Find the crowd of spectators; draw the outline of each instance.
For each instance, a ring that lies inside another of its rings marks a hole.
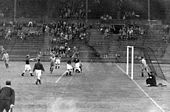
[[[54,47],[50,49],[50,54],[54,54],[59,56],[62,57],[74,58],[78,58],[79,56],[79,49],[75,46],[71,47],[66,43],[63,45],[57,45]]]
[[[119,34],[119,39],[117,40],[134,40],[138,39],[139,36],[144,34],[144,28],[141,27],[143,26],[135,25],[117,24],[110,24],[112,25],[108,24],[100,24],[99,29],[100,32],[106,36],[104,37],[106,37],[112,34]]]
[[[39,24],[35,22],[31,21],[25,23],[19,24],[20,23],[15,24],[11,23],[7,24],[2,24],[1,27],[0,34],[6,39],[12,39],[14,36],[20,39],[25,40],[25,39],[39,36],[42,34],[47,33],[50,40],[50,44],[51,44],[50,48],[46,48],[51,52],[56,52],[54,53],[63,57],[69,57],[74,55],[72,54],[80,54],[74,49],[79,49],[75,46],[70,46],[66,43],[71,43],[75,40],[84,40],[84,39],[88,40],[89,38],[89,33],[88,35],[87,30],[89,27],[84,22],[76,21],[63,20],[65,19],[54,22],[45,24]],[[99,28],[98,26],[99,31],[105,35],[105,37],[107,37],[113,34],[118,34],[119,36],[118,40],[122,41],[123,40],[134,40],[139,38],[138,34],[139,35],[143,35],[144,33],[144,28],[143,28],[140,26],[135,25],[117,24],[109,24],[99,23]],[[76,51],[77,53],[74,52]]]
[[[107,14],[100,17],[100,19],[104,21],[111,20],[112,20],[112,16],[111,16]]]
[[[110,24],[100,24],[100,26],[98,28],[101,33],[105,35],[105,37],[106,37],[112,34],[119,34],[120,32],[120,28],[121,30],[122,25]]]
[[[32,21],[31,21],[23,23],[14,23],[11,21],[7,23],[7,22],[2,23],[0,26],[0,37],[4,39],[10,40],[14,38],[15,38],[19,39],[24,40],[32,38],[36,38],[36,37],[41,35],[42,33],[41,26],[38,26],[35,22],[34,25]]]
[[[64,21],[59,21],[56,23],[52,23],[48,26],[46,26],[46,29],[49,29],[46,31],[48,31],[50,36],[52,37],[51,39],[51,43],[53,44],[60,43],[60,44],[70,41],[74,41],[72,40],[78,39],[83,40],[88,38],[88,33],[86,32],[87,28],[87,26],[83,23],[79,23],[75,22],[71,23]]]
[[[106,38],[110,33],[110,26],[109,25],[101,24],[99,28],[99,31],[103,34],[104,34]]]
[[[85,41],[83,40],[88,41],[88,38],[89,36],[87,32],[88,27],[83,23],[73,22],[59,21],[55,23],[54,22],[48,25],[44,26],[45,32],[48,32],[50,39],[51,46],[50,51],[54,52],[64,57],[70,57],[70,55],[73,55],[73,51],[74,53],[76,48],[77,50],[77,48],[75,45],[72,49],[69,45],[68,47],[68,43],[71,43],[76,40]]]
[[[140,38],[142,34],[143,36],[144,32],[144,28],[140,27],[142,26],[130,25],[125,25],[120,29],[119,33],[120,32],[119,40],[135,40],[139,38],[139,36]]]
[[[89,35],[88,34],[86,30],[88,29],[88,26],[84,25],[86,24],[82,22],[67,22],[63,20],[58,20],[60,21],[50,23],[42,24],[43,23],[38,23],[31,21],[23,23],[11,23],[13,22],[6,23],[2,23],[0,26],[0,36],[2,37],[1,39],[11,40],[15,38],[16,39],[24,40],[36,38],[37,37],[43,35],[48,37],[50,41],[50,48],[46,48],[49,50],[47,51],[54,52],[54,50],[56,54],[61,54],[59,55],[69,57],[75,53],[75,49],[77,49],[77,47],[76,46],[72,47],[68,46],[67,42],[68,43],[72,42],[77,39],[80,40],[88,40]],[[77,52],[76,54],[78,54]],[[46,34],[48,35],[45,35]],[[43,53],[44,55],[44,52]]]
[[[125,12],[122,19],[124,20],[129,19],[136,19],[140,18],[140,15],[136,14],[135,11],[125,11]]]
[[[63,6],[60,10],[60,17],[66,19],[71,18],[80,19],[84,19],[85,17],[85,12],[86,14],[85,8],[86,10],[84,1],[80,1],[78,2],[73,5],[72,2],[65,2],[64,5],[61,6]]]

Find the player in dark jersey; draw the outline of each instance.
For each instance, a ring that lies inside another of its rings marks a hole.
[[[40,85],[41,83],[41,76],[43,71],[45,71],[45,70],[42,63],[40,63],[40,59],[38,59],[37,63],[35,63],[33,70],[34,73],[34,70],[37,77],[36,84],[37,86],[39,82]]]
[[[23,75],[27,72],[29,72],[30,75],[33,76],[31,69],[30,63],[30,59],[31,60],[29,55],[26,56],[25,64],[25,68],[22,74],[21,75],[21,76],[25,76]]]
[[[56,60],[54,55],[53,54],[50,58],[50,73],[52,74],[53,71],[55,67],[55,60]]]
[[[148,73],[148,78],[146,79],[146,83],[148,87],[153,86],[157,86],[156,78],[153,72],[149,72],[151,73]]]

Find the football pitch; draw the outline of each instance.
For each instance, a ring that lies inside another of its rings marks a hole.
[[[25,62],[10,62],[10,66],[9,69],[6,69],[3,62],[1,60],[0,65],[1,70],[0,73],[0,84],[2,88],[7,80],[11,80],[12,84],[12,88],[14,88],[16,96],[15,102],[15,106],[12,112],[170,112],[170,89],[169,82],[166,82],[160,79],[157,80],[158,83],[162,83],[168,85],[164,87],[146,87],[145,81],[146,77],[140,77],[140,65],[136,64],[134,66],[134,80],[132,80],[125,74],[125,70],[126,64],[122,63],[90,63],[83,62],[83,73],[73,73],[73,76],[68,76],[62,75],[66,69],[66,63],[62,62],[60,69],[55,69],[51,75],[49,69],[50,62],[42,62],[44,66],[46,71],[42,75],[42,85],[35,85],[36,78],[35,76],[31,77],[28,73],[24,77],[20,76],[24,69]],[[163,64],[161,67],[168,81],[170,81],[170,65]],[[31,62],[32,69],[35,62]]]

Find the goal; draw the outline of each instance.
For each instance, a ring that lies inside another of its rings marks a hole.
[[[138,53],[140,52],[141,53],[140,56],[142,53],[143,58],[144,56],[146,60],[146,62],[149,68],[155,76],[164,80],[167,80],[163,72],[158,60],[157,60],[156,56],[154,52],[151,48],[147,47],[146,48],[142,47],[127,46],[127,53],[126,68],[126,74],[133,80],[134,78],[134,47],[136,51],[135,52]]]

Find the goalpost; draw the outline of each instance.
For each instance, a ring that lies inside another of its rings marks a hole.
[[[164,80],[167,80],[164,74],[158,61],[155,55],[153,50],[152,49],[148,47],[149,48],[139,47],[135,47],[137,52],[137,50],[141,50],[139,51],[142,52],[146,60],[147,64],[149,68],[155,75],[156,76]],[[128,75],[133,81],[134,77],[134,46],[127,46],[127,53],[126,68],[126,75]],[[155,61],[154,63],[152,62]]]
[[[134,46],[127,46],[127,60],[126,69],[126,73],[129,77],[130,76],[130,77],[133,81],[133,75],[134,77],[133,73],[134,65]],[[131,62],[131,66],[130,64]],[[128,73],[130,72],[130,74]],[[131,60],[131,61],[130,62],[130,60]],[[129,70],[130,68],[130,71]]]

